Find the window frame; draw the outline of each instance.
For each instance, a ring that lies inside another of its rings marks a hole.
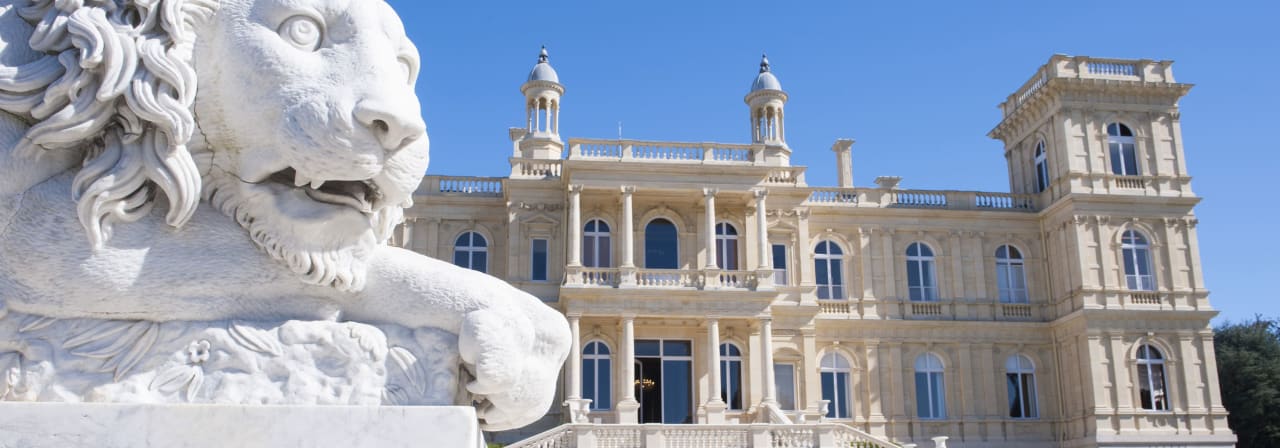
[[[739,254],[741,253],[740,238],[740,234],[737,228],[733,223],[726,221],[721,221],[716,224],[715,229],[715,246],[717,262],[718,267],[723,270],[739,270]],[[732,233],[726,232],[732,229]]]
[[[928,243],[916,241],[909,244],[905,252],[906,256],[906,276],[909,300],[915,302],[936,302],[940,300],[937,278],[937,272],[936,253]],[[911,275],[913,262],[917,265],[915,278]],[[917,248],[917,255],[912,255],[912,248]],[[926,251],[928,255],[923,255]]]
[[[1120,254],[1126,289],[1130,291],[1156,291],[1157,287],[1151,240],[1146,233],[1136,229],[1130,228],[1124,230],[1121,234]],[[1137,272],[1130,272],[1131,265]]]
[[[530,240],[530,275],[529,277],[531,282],[549,282],[550,266],[550,239],[545,237],[532,237]],[[542,265],[541,278],[539,278],[538,265],[538,250],[537,246],[540,241],[543,246],[541,255],[542,259]]]
[[[1042,192],[1048,189],[1050,180],[1048,168],[1046,145],[1044,140],[1040,139],[1035,147],[1034,158],[1034,163],[1036,174],[1036,182],[1037,192]]]
[[[821,239],[814,247],[814,259],[816,294],[819,300],[844,300],[848,297],[845,285],[844,264],[843,265],[844,252],[841,246],[831,239]],[[826,272],[825,277],[817,274],[821,272]],[[825,263],[825,270],[819,267]]]
[[[489,250],[488,239],[482,234],[475,230],[469,230],[461,233],[454,239],[453,260],[455,265],[488,274]],[[476,269],[475,253],[484,253],[482,269]],[[459,257],[460,253],[464,253],[466,258],[466,265],[458,264]],[[466,236],[470,236],[466,246],[457,244]],[[477,238],[481,245],[476,246]]]
[[[612,259],[613,254],[612,245],[611,226],[605,220],[598,218],[593,218],[583,225],[582,242],[582,258],[584,267],[593,268],[609,268],[613,266]],[[592,224],[596,224],[594,230],[588,230]],[[591,257],[586,256],[591,250]],[[600,231],[601,225],[605,229]]]
[[[726,409],[738,411],[744,409],[743,388],[742,381],[744,361],[743,351],[736,343],[727,341],[720,344],[720,361],[721,399],[726,404]],[[734,377],[732,367],[736,363],[738,367],[736,378]],[[738,400],[736,408],[734,404],[734,397]],[[732,350],[736,350],[738,354],[734,356]]]
[[[945,365],[941,357],[931,352],[926,352],[917,356],[913,365],[916,394],[917,410],[917,417],[924,420],[943,420],[947,418],[946,400]],[[921,402],[920,393],[921,375],[923,375],[926,395],[925,402],[929,404],[928,415],[925,415],[927,410],[918,406]],[[924,368],[920,367],[924,360]]]
[[[591,400],[589,411],[606,411],[611,409],[612,405],[613,391],[612,376],[615,364],[612,357],[613,351],[606,341],[594,339],[583,345],[582,352],[582,375],[585,379],[587,375],[588,360],[592,368],[594,389],[589,396],[585,390],[587,382],[583,381],[580,386],[583,389],[579,391],[581,396]],[[602,388],[610,400],[603,402],[598,399]],[[600,376],[601,367],[599,361],[608,361],[603,373],[603,382]],[[588,354],[587,349],[597,347],[595,353]],[[603,347],[607,353],[600,354],[598,347]]]
[[[770,248],[771,266],[774,272],[774,284],[780,286],[785,286],[790,283],[789,258],[790,249],[788,244],[782,243],[774,243],[770,242]],[[779,267],[779,258],[777,252],[780,247],[782,251],[780,260],[783,261]]]
[[[1109,168],[1112,174],[1122,176],[1141,176],[1141,168],[1138,163],[1136,144],[1136,139],[1131,127],[1121,122],[1109,122],[1106,126],[1108,153],[1110,160]]]
[[[830,397],[826,417],[833,419],[853,419],[851,402],[852,390],[852,363],[843,355],[835,351],[829,351],[820,359],[819,366],[821,397],[826,400]],[[843,394],[840,393],[840,384],[843,384]],[[828,392],[828,384],[835,389]]]
[[[1015,395],[1009,395],[1008,399],[1010,407],[1008,417],[1012,419],[1025,420],[1032,420],[1040,418],[1038,410],[1039,401],[1038,392],[1038,385],[1036,379],[1036,368],[1033,360],[1022,354],[1014,354],[1007,358],[1005,365],[1006,381],[1006,391],[1008,391],[1009,381],[1013,381]],[[1018,411],[1023,414],[1019,416],[1013,416],[1015,399],[1017,401]]]
[[[1169,382],[1167,364],[1167,357],[1163,354],[1166,352],[1149,341],[1141,343],[1135,353],[1135,363],[1138,387],[1136,389],[1141,410],[1154,412],[1171,412]],[[1156,388],[1156,377],[1152,374],[1158,371],[1159,375],[1158,379],[1160,388]],[[1149,391],[1144,398],[1143,392],[1144,385]],[[1143,384],[1144,372],[1147,381]]]
[[[1011,244],[1003,244],[997,248],[995,255],[996,263],[996,277],[998,298],[1001,303],[1018,304],[1029,304],[1029,297],[1025,259],[1018,248]],[[1016,288],[1015,277],[1021,278],[1021,288]],[[1004,249],[1004,256],[1001,255],[1001,249]],[[1001,283],[1002,278],[1007,281]]]

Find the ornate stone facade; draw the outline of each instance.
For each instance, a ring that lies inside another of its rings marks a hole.
[[[1004,143],[1012,193],[901,189],[896,178],[879,178],[875,187],[852,186],[852,140],[835,141],[839,187],[808,186],[804,167],[790,165],[783,123],[786,95],[765,62],[747,98],[753,132],[748,145],[559,138],[560,85],[544,54],[525,87],[529,124],[512,130],[511,175],[501,178],[427,176],[395,243],[422,253],[487,271],[540,298],[567,315],[576,341],[562,384],[566,407],[524,432],[505,435],[513,440],[561,423],[840,423],[898,443],[927,443],[934,436],[950,436],[950,446],[1233,446],[1220,398],[1210,321],[1215,314],[1203,284],[1190,179],[1184,160],[1177,102],[1192,86],[1174,81],[1170,62],[1055,56],[1002,104],[1003,119],[989,135]]]

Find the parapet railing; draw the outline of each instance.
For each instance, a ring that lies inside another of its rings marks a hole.
[[[732,447],[737,448],[814,448],[837,447],[864,448],[893,448],[898,446],[884,439],[842,424],[834,423],[790,424],[605,424],[572,423],[563,425],[508,446],[508,448],[639,448],[697,447],[716,448]]]
[[[754,165],[764,162],[763,145],[735,144],[704,142],[672,142],[629,140],[584,139],[570,138],[568,160],[600,160],[630,162],[685,163],[743,165]]]
[[[425,193],[430,194],[488,197],[502,197],[504,192],[504,178],[492,177],[455,176],[428,176],[424,179]],[[424,188],[420,188],[421,193]]]
[[[1002,103],[1001,107],[1005,116],[1013,113],[1051,80],[1057,78],[1096,79],[1126,81],[1174,83],[1171,65],[1172,61],[1165,61],[1101,58],[1078,56],[1054,55],[1047,64],[1040,67],[1032,77]]]
[[[836,188],[814,187],[805,202],[809,206],[837,206],[860,207],[942,209],[957,210],[990,210],[1033,211],[1037,210],[1034,195],[988,192],[937,190],[913,190],[862,188]]]
[[[858,298],[842,299],[818,299],[819,316],[838,319],[883,318],[922,320],[1002,321],[1045,321],[1048,317],[1047,303],[1026,301],[1010,302],[984,298],[937,299],[931,300],[912,300],[901,298]],[[1149,304],[1151,299],[1142,297],[1137,299],[1130,298],[1130,303]],[[1149,300],[1143,303],[1138,300]]]

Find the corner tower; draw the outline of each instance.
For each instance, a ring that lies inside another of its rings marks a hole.
[[[565,90],[563,85],[559,83],[557,72],[551,66],[546,48],[542,47],[537,63],[529,74],[527,80],[520,88],[525,98],[526,114],[526,124],[524,132],[517,142],[517,157],[528,159],[560,159],[562,155],[563,145],[558,132],[560,105],[560,100]]]
[[[788,98],[777,78],[773,74],[766,54],[762,55],[759,72],[744,100],[749,107],[752,133],[752,143],[765,145],[765,161],[767,165],[789,166],[790,151],[785,141],[784,106]]]

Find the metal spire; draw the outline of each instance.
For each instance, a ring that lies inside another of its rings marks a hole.
[[[767,54],[762,53],[762,59],[760,65],[760,73],[770,72],[770,67],[769,62],[767,58]]]
[[[539,57],[539,63],[548,63],[548,59],[549,59],[547,51],[545,45],[541,47],[541,49]]]

